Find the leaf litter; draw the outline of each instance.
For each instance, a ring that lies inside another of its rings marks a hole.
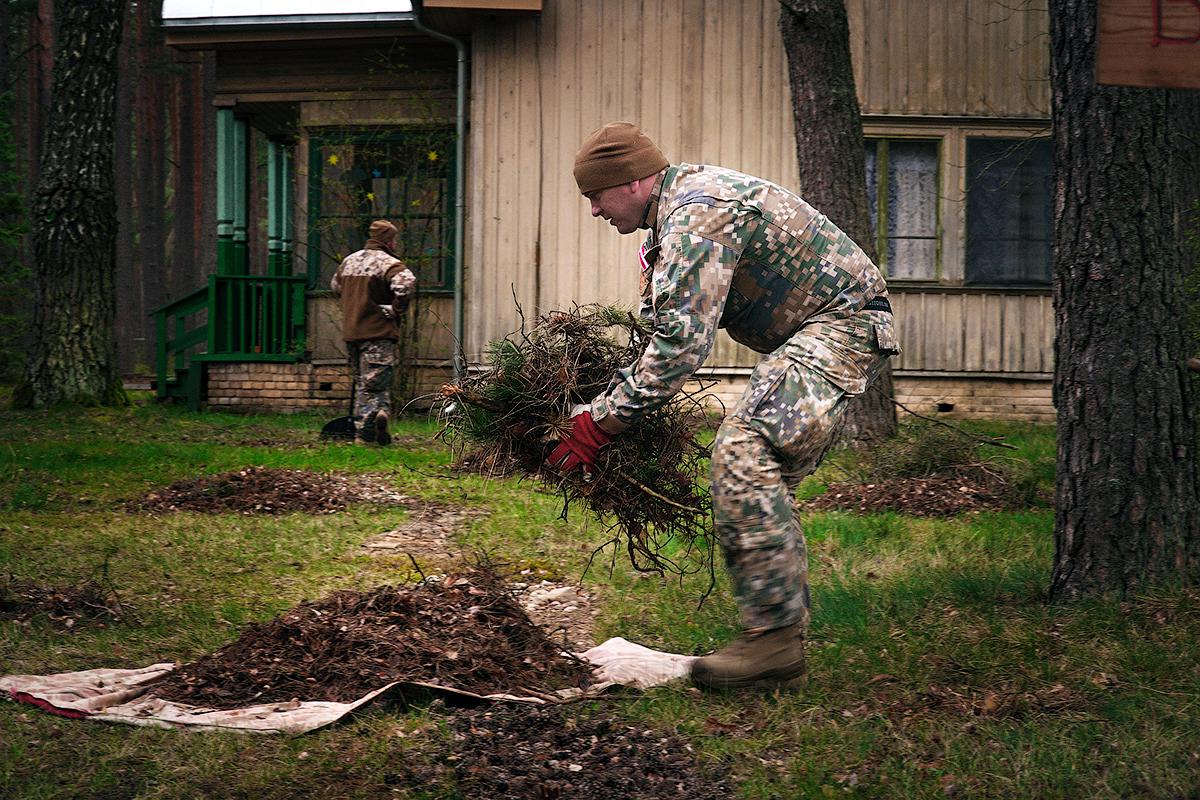
[[[162,699],[222,709],[290,700],[351,702],[394,681],[424,682],[480,694],[503,693],[547,698],[559,689],[587,688],[592,669],[531,622],[496,569],[482,562],[460,573],[426,579],[411,587],[382,586],[370,591],[341,590],[317,601],[302,603],[268,622],[246,624],[237,640],[166,675],[151,691]]]
[[[299,512],[322,514],[342,511],[354,503],[369,503],[379,505],[411,505],[414,500],[398,492],[389,484],[387,476],[370,474],[350,475],[337,473],[321,474],[303,470],[260,467],[248,467],[243,469],[177,481],[127,505],[134,512],[165,513],[183,511],[207,513],[276,514]]]

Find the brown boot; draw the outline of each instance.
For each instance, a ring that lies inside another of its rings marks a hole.
[[[803,649],[805,632],[799,623],[790,626],[757,633],[743,633],[731,643],[717,652],[694,661],[690,677],[699,687],[713,689],[731,689],[749,687],[773,688],[793,685],[807,673]]]
[[[385,410],[379,410],[376,415],[374,421],[375,439],[376,443],[381,446],[386,446],[390,444],[391,438],[388,428],[390,420],[389,412]]]

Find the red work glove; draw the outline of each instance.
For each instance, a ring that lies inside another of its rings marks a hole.
[[[589,410],[584,410],[572,418],[570,427],[550,455],[548,463],[566,472],[582,467],[586,473],[594,466],[599,450],[611,441],[612,436],[597,426]]]

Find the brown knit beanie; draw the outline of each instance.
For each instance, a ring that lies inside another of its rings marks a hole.
[[[574,176],[582,194],[626,183],[655,174],[668,166],[668,161],[651,139],[641,132],[637,126],[628,122],[611,122],[589,135],[583,143],[576,157],[574,169]]]
[[[370,238],[382,242],[389,242],[394,240],[398,232],[396,227],[388,221],[384,220],[376,220],[370,224],[368,232]]]

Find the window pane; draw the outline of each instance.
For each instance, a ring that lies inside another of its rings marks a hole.
[[[888,241],[887,272],[890,277],[928,279],[936,278],[937,250],[938,142],[932,141],[889,140],[887,144],[887,237]]]
[[[317,267],[317,285],[327,285],[342,257],[362,247],[369,221],[380,218],[391,220],[399,230],[395,252],[416,272],[421,289],[452,289],[452,197],[453,135],[445,130],[393,132],[349,132],[340,137],[313,141],[312,171],[314,207],[310,209],[310,258]]]
[[[967,210],[966,277],[968,283],[1010,284],[1019,283],[1045,284],[1051,281],[1052,144],[1046,139],[1014,139],[970,138],[967,144]]]
[[[866,139],[864,152],[869,210],[881,266],[889,278],[928,280],[936,279],[941,252],[938,219],[939,140]]]

